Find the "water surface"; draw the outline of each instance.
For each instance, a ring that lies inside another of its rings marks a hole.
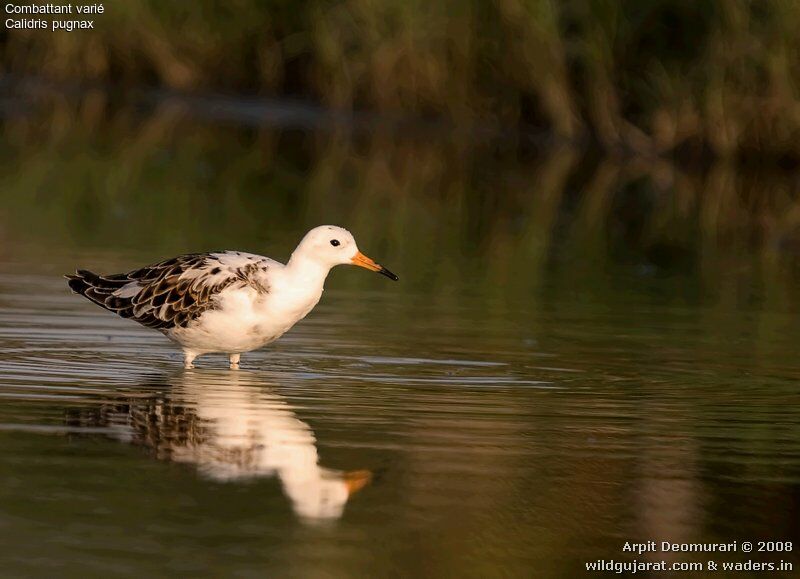
[[[0,559],[7,576],[343,576],[560,577],[581,575],[584,561],[632,558],[620,552],[624,541],[696,542],[769,539],[797,541],[800,510],[800,381],[797,261],[790,213],[796,192],[777,175],[761,182],[761,204],[749,203],[756,184],[724,168],[693,179],[658,169],[598,164],[563,151],[510,153],[502,146],[397,139],[390,135],[362,137],[199,124],[175,111],[95,113],[90,100],[75,109],[63,104],[45,119],[8,120],[0,169],[4,201],[0,222],[0,437]],[[284,259],[306,228],[329,221],[350,227],[363,250],[401,275],[398,284],[351,267],[334,270],[319,308],[277,343],[243,357],[242,371],[230,371],[223,356],[202,357],[193,371],[182,370],[180,355],[165,338],[70,295],[60,275],[78,266],[105,272],[122,271],[181,252],[230,247]],[[754,560],[798,560],[791,554]]]

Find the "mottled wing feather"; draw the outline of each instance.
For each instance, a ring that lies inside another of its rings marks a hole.
[[[228,251],[216,253],[203,253],[183,255],[123,274],[103,276],[84,270],[78,270],[74,276],[67,276],[71,288],[101,306],[125,318],[130,318],[146,326],[163,331],[167,331],[177,327],[184,327],[207,311],[217,308],[219,295],[224,289],[235,287],[251,287],[260,293],[267,293],[269,289],[267,273],[275,262],[265,257],[245,253]]]

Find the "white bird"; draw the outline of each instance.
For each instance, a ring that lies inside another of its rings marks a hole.
[[[65,276],[71,289],[106,309],[160,331],[183,348],[184,368],[191,369],[196,356],[220,351],[228,354],[231,368],[238,368],[241,354],[259,348],[276,340],[310,312],[321,298],[324,282],[332,266],[347,264],[357,265],[397,280],[397,276],[360,252],[351,233],[338,226],[321,226],[308,231],[285,265],[268,257],[235,251],[229,251],[183,255],[126,273],[103,276],[84,270]]]

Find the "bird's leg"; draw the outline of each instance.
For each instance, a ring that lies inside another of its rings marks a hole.
[[[193,362],[195,358],[199,355],[195,352],[193,352],[188,350],[184,350],[184,369],[190,369],[194,368]]]
[[[233,353],[229,355],[230,365],[230,369],[239,369],[240,354],[238,353]]]

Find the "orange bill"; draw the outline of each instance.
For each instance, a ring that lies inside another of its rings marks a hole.
[[[351,260],[352,264],[377,272],[397,282],[398,277],[393,273],[370,258],[360,252],[358,252]]]
[[[347,490],[349,496],[360,490],[370,482],[372,478],[371,472],[366,470],[360,470],[358,471],[353,471],[345,473],[344,480]]]

